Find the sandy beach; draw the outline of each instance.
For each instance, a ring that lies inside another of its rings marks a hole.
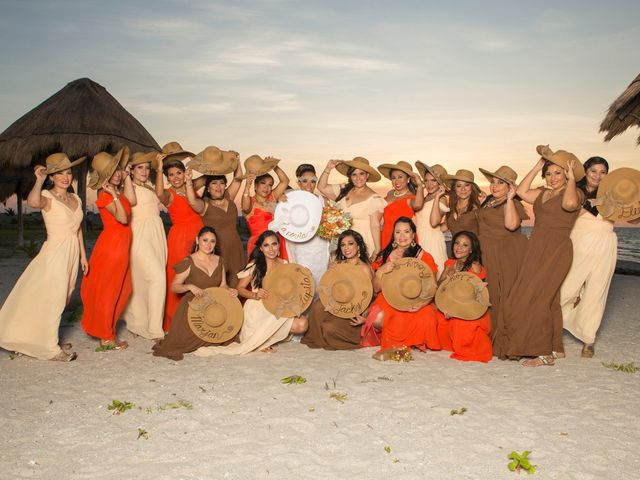
[[[131,347],[127,351],[95,352],[98,342],[87,337],[77,323],[65,323],[61,329],[64,340],[72,343],[80,358],[72,363],[42,362],[0,351],[1,465],[2,478],[81,479],[213,479],[366,478],[508,479],[520,477],[507,469],[509,452],[531,450],[530,460],[538,467],[533,478],[556,479],[638,479],[640,462],[637,452],[640,441],[640,373],[631,374],[604,368],[602,362],[639,363],[640,325],[636,308],[640,277],[615,275],[594,359],[580,359],[580,344],[565,334],[566,357],[554,366],[529,369],[512,362],[492,361],[488,365],[450,360],[446,352],[415,353],[412,363],[378,362],[370,359],[373,349],[345,352],[316,351],[294,342],[282,345],[276,354],[255,354],[238,358],[199,358],[189,354],[181,363],[151,356],[151,342],[123,332]],[[2,259],[0,293],[2,301],[27,262],[25,258]],[[107,407],[115,400],[132,402],[136,406],[116,416]],[[306,384],[284,385],[279,379],[294,374],[307,378]],[[343,402],[330,397],[332,393],[344,394]],[[463,416],[450,414],[465,407]]]

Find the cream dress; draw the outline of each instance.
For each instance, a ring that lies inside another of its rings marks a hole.
[[[447,252],[444,234],[440,227],[432,228],[430,221],[430,216],[436,198],[434,198],[424,204],[423,208],[415,213],[418,242],[422,248],[432,256],[438,268],[438,277],[444,270],[444,264],[447,259]],[[447,207],[442,204],[442,209],[448,211]]]
[[[239,335],[239,343],[233,343],[223,346],[217,346],[201,347],[194,352],[196,356],[211,356],[219,354],[228,355],[241,355],[267,348],[286,339],[289,335],[294,318],[277,317],[266,309],[261,300],[247,299],[243,307],[244,319]],[[238,273],[239,280],[252,275],[255,267],[252,266]]]
[[[375,249],[375,245],[371,231],[370,216],[376,213],[382,213],[387,203],[380,195],[375,194],[364,201],[347,206],[346,200],[344,197],[337,203],[343,211],[351,214],[352,224],[351,229],[357,231],[362,236],[366,246],[368,255],[371,255]],[[339,186],[337,191],[339,193]]]
[[[77,195],[73,194],[77,202],[77,208],[73,211],[45,189],[41,196],[51,199],[51,207],[49,211],[41,210],[47,233],[47,238],[40,251],[27,267],[12,290],[0,311],[0,347],[44,360],[51,359],[61,352],[58,333],[61,316],[75,286],[78,273],[80,249],[77,235],[83,216],[81,200]]]
[[[160,217],[159,202],[155,193],[149,188],[135,185],[137,203],[132,209],[131,225],[132,231],[132,243],[130,253],[130,265],[132,284],[132,293],[123,315],[128,330],[135,334],[148,339],[164,338],[163,322],[166,288],[166,276],[167,246],[165,233],[162,221]]]
[[[613,223],[585,211],[577,220],[570,235],[573,245],[573,258],[570,270],[562,285],[560,294],[564,328],[584,343],[594,343],[596,335],[601,323],[605,308],[611,280],[615,269],[617,257],[617,237],[613,230]],[[573,307],[579,298],[579,303]]]

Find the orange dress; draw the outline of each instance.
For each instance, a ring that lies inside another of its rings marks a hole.
[[[129,255],[132,238],[132,232],[130,224],[120,224],[115,217],[104,208],[113,201],[113,196],[101,190],[96,202],[103,225],[103,230],[99,236],[93,249],[89,262],[89,274],[83,278],[81,289],[81,297],[84,308],[81,324],[87,334],[105,340],[114,340],[116,335],[116,325],[126,305],[131,294],[131,279],[129,265]],[[121,195],[119,199],[129,219],[131,212],[131,205],[125,196]]]
[[[171,284],[175,275],[173,266],[192,253],[197,235],[200,230],[204,225],[201,217],[191,207],[186,198],[178,194],[176,190],[169,188],[172,195],[172,202],[167,208],[172,222],[172,226],[169,231],[167,241],[167,262],[166,271],[167,289],[163,325],[163,331],[168,332],[177,307],[180,301],[180,296],[171,291]]]
[[[446,319],[443,313],[438,310],[438,336],[441,341],[443,349],[454,352],[449,357],[459,360],[487,362],[491,360],[492,356],[492,343],[489,335],[491,326],[491,322],[488,310],[483,316],[476,320],[464,320],[453,317]],[[483,266],[481,272],[477,274],[471,270],[466,270],[476,275],[483,281],[486,277],[486,272]],[[445,268],[453,266],[456,260],[450,259],[445,262]]]
[[[361,346],[375,346],[375,339],[379,337],[381,349],[385,349],[416,346],[421,349],[440,350],[441,346],[437,334],[437,323],[436,312],[433,303],[429,303],[416,312],[398,311],[387,302],[382,292],[380,292],[370,308],[368,317],[361,333]],[[437,267],[432,256],[423,250],[419,258],[428,265],[437,274]],[[372,324],[376,316],[380,311],[384,311],[384,316],[382,332],[375,331]],[[372,265],[375,271],[381,266],[381,261],[379,260]]]
[[[409,218],[413,218],[415,214],[414,210],[408,203],[414,199],[415,199],[415,195],[410,195],[399,200],[389,203],[384,207],[383,214],[383,225],[381,233],[381,249],[384,249],[392,239],[393,229],[394,224],[397,219],[402,216],[405,216]]]
[[[247,255],[249,258],[255,246],[255,242],[260,235],[268,229],[269,223],[274,219],[274,213],[255,206],[255,197],[250,197],[250,200],[253,207],[252,210],[251,215],[247,217],[247,223],[250,233],[250,237],[247,244]],[[285,239],[278,235],[280,246],[280,258],[287,260]],[[271,196],[269,200],[273,200]]]

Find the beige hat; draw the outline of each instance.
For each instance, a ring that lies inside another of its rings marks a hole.
[[[569,161],[574,159],[575,163],[573,171],[576,183],[583,178],[585,177],[585,171],[583,165],[577,157],[572,153],[562,150],[554,152],[549,148],[549,145],[538,145],[536,148],[537,153],[544,159],[549,161],[561,167],[562,169],[567,170]]]
[[[153,150],[148,152],[137,152],[132,155],[128,163],[129,165],[134,166],[146,163],[150,163],[153,166],[155,160],[159,152]]]
[[[187,166],[200,173],[207,175],[225,175],[235,171],[239,161],[237,152],[229,151],[223,151],[214,146],[209,146],[200,152],[189,162]]]
[[[204,290],[204,296],[191,300],[188,305],[188,323],[193,333],[201,339],[210,343],[223,343],[233,338],[240,330],[243,323],[243,308],[238,298],[230,295],[228,289],[217,287],[212,287]]]
[[[123,168],[127,165],[129,157],[129,149],[126,145],[114,155],[112,155],[106,152],[100,152],[94,156],[91,166],[93,170],[89,174],[87,185],[88,187],[95,190],[102,188],[102,184],[111,178],[117,168]]]
[[[189,151],[185,151],[178,142],[169,142],[162,147],[162,153],[167,156],[162,160],[164,165],[174,161],[180,161],[188,157],[192,157],[195,155]]]
[[[420,161],[416,161],[415,164],[418,171],[422,178],[422,179],[426,181],[426,173],[430,173],[439,184],[445,187],[446,190],[450,190],[451,186],[451,182],[446,180],[448,174],[445,168],[439,164],[436,164],[432,166],[429,166]]]
[[[86,158],[86,156],[81,157],[75,161],[71,162],[66,154],[61,152],[62,153],[56,153],[49,155],[46,159],[46,169],[44,173],[48,175],[59,172],[64,170],[69,169],[83,162]]]
[[[597,206],[599,213],[605,218],[612,221],[624,221],[628,222],[640,218],[640,171],[632,168],[625,167],[616,169],[608,173],[602,180],[599,185],[597,193],[597,197],[593,204]]]
[[[448,278],[439,286],[435,296],[435,302],[438,309],[445,314],[447,318],[455,317],[463,320],[476,320],[482,316],[487,310],[490,305],[487,284],[481,280],[478,276],[468,272],[459,272]]]
[[[298,190],[287,192],[287,202],[278,202],[275,209],[273,221],[269,224],[268,228],[278,232],[286,239],[292,242],[300,243],[308,241],[315,235],[321,220],[323,208],[323,203],[317,196],[309,192]]]
[[[434,297],[436,290],[436,282],[434,272],[421,260],[416,258],[408,257],[396,261],[392,270],[381,277],[382,291],[387,302],[396,309],[402,311],[406,311],[415,306],[423,306],[430,302]]]
[[[414,173],[411,165],[407,162],[403,161],[400,161],[395,164],[385,163],[378,166],[378,171],[385,177],[389,179],[391,178],[391,170],[398,170],[403,172],[407,174],[412,182],[414,182],[413,177]]]
[[[494,172],[480,168],[479,167],[479,171],[491,182],[493,178],[497,178],[513,186],[516,186],[517,173],[511,168],[507,166],[501,166]]]
[[[333,315],[342,318],[352,318],[365,311],[371,302],[373,291],[372,279],[364,272],[362,266],[345,263],[339,263],[328,269],[322,277],[318,287],[319,297],[326,310]]]
[[[253,155],[244,160],[245,170],[245,174],[236,178],[241,179],[245,179],[251,174],[258,176],[262,175],[270,171],[275,168],[278,164],[280,160],[276,158],[272,157],[265,157],[264,159],[258,155]]]
[[[452,187],[455,181],[461,181],[475,184],[474,176],[473,172],[464,169],[460,169],[453,175],[449,175],[451,174],[445,176],[445,180],[450,181]]]
[[[362,157],[356,157],[352,160],[337,160],[336,170],[343,175],[348,176],[349,168],[359,169],[365,171],[369,173],[368,182],[378,182],[381,178],[380,174],[371,166],[366,158]]]
[[[309,269],[300,265],[292,263],[283,263],[273,268],[268,272],[263,281],[263,287],[269,294],[267,298],[262,300],[265,308],[277,317],[291,317],[298,316],[308,308],[313,299],[315,291],[315,287],[312,275]]]

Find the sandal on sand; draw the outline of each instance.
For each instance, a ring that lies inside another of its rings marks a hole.
[[[276,346],[274,345],[267,347],[260,349],[260,352],[272,354],[277,353],[278,350]]]
[[[394,353],[395,349],[388,349],[384,350],[380,350],[373,354],[372,358],[379,361],[385,361],[390,360],[393,353]]]
[[[59,345],[61,349],[66,350],[68,350],[72,348],[72,344],[70,343],[60,343]]]
[[[595,353],[594,344],[592,343],[590,344],[584,344],[584,345],[581,352],[581,357],[584,358],[591,358],[593,357]]]
[[[104,346],[111,345],[113,346],[113,349],[118,350],[126,349],[128,346],[128,342],[121,340],[115,339],[117,340],[101,340],[100,342],[100,346]]]
[[[552,353],[552,357],[555,359],[562,359],[566,358],[566,356],[565,352],[557,352],[553,351]]]
[[[551,366],[555,365],[555,361],[553,356],[537,356],[539,357],[530,358],[522,362],[521,365],[528,367]]]
[[[70,354],[66,352],[62,351],[54,357],[49,360],[53,361],[70,362],[75,360],[77,358],[77,354],[78,353],[74,352]]]

